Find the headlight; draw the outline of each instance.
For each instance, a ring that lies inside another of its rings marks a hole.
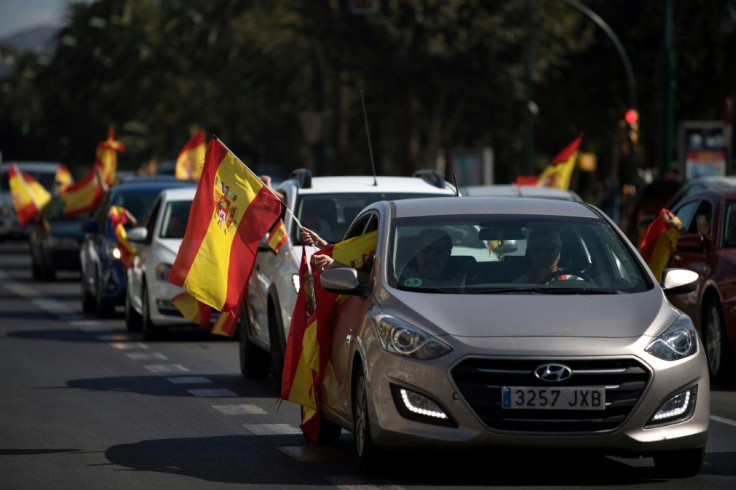
[[[108,252],[109,256],[113,259],[119,260],[121,258],[121,254],[120,249],[116,246],[109,246],[108,248]]]
[[[410,323],[395,317],[387,315],[379,315],[373,320],[383,348],[388,351],[397,354],[418,359],[426,360],[438,358],[450,352],[452,348],[441,340],[426,333]]]
[[[159,263],[155,269],[156,276],[159,281],[168,282],[169,275],[172,265],[164,263]]]
[[[675,322],[654,340],[649,345],[645,350],[652,355],[661,359],[671,361],[680,360],[695,354],[697,351],[697,334],[693,324],[690,318],[686,316],[680,316]]]

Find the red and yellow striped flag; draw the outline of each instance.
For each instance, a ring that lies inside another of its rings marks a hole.
[[[55,182],[59,192],[67,188],[72,182],[72,178],[70,173],[67,167],[63,165],[60,165],[57,170],[55,177]]]
[[[90,169],[85,178],[69,186],[61,192],[59,196],[64,204],[63,212],[65,216],[74,216],[86,213],[98,206],[103,196],[103,192],[101,187],[96,178],[96,173],[100,167],[95,163]]]
[[[114,185],[116,181],[117,152],[125,149],[124,145],[120,142],[115,140],[114,129],[112,125],[109,128],[107,140],[98,143],[95,159],[95,165],[99,165],[101,169],[101,174],[104,181],[107,185]]]
[[[187,320],[202,327],[209,328],[210,326],[211,308],[208,306],[200,302],[186,292],[183,292],[171,299],[172,304],[178,309]]]
[[[232,335],[249,276],[253,266],[258,246],[262,238],[280,216],[283,206],[280,200],[265,188],[261,180],[218,140],[212,139],[209,144],[202,173],[193,202],[186,231],[169,276],[170,282],[183,288],[197,300],[216,309],[225,315],[222,328],[225,334]]]
[[[339,295],[327,291],[321,287],[319,272],[315,270],[309,276],[305,250],[302,244],[302,263],[300,269],[300,288],[292,316],[284,362],[281,392],[281,398],[302,405],[303,409],[300,427],[304,433],[311,441],[316,442],[319,434],[319,418],[318,414],[320,402],[319,387],[326,373],[333,370],[329,358],[331,339],[329,326],[331,321],[330,315],[334,306],[339,299]],[[329,256],[341,264],[359,269],[364,269],[372,264],[377,242],[377,230],[327,247],[315,253]]]
[[[267,236],[266,240],[269,247],[277,254],[283,245],[289,241],[289,239],[283,220],[278,220],[277,224],[270,230]]]
[[[184,146],[180,151],[176,161],[175,175],[177,179],[188,180],[198,180],[201,175],[206,153],[204,131],[200,129]]]
[[[650,224],[647,228],[645,234],[639,247],[640,254],[644,259],[658,282],[661,282],[663,271],[669,261],[671,254],[675,249],[677,240],[679,236],[679,231],[682,227],[681,221],[667,209],[663,208],[655,219]]]
[[[548,187],[557,188],[565,190],[569,189],[573,171],[576,165],[579,153],[579,147],[583,137],[582,132],[578,137],[558,154],[552,160],[539,177],[537,183],[537,187]]]
[[[25,226],[30,219],[36,216],[40,216],[42,208],[51,200],[51,196],[41,183],[35,180],[32,176],[21,171],[15,164],[11,164],[9,170],[9,187],[14,208],[20,224]]]

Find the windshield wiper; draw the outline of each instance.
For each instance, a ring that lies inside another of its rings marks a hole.
[[[457,294],[466,292],[461,289],[463,288],[451,288],[453,289],[434,287],[422,287],[400,286],[400,290],[416,292],[431,293]]]
[[[537,288],[534,290],[544,294],[589,294],[593,295],[602,294],[623,294],[622,290],[610,288],[571,288],[553,287],[551,288]]]

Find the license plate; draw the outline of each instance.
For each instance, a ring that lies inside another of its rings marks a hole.
[[[507,409],[568,410],[605,410],[605,389],[598,387],[559,387],[553,388],[537,387],[502,386],[502,408]]]

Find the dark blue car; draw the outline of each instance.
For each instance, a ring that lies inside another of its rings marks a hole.
[[[104,198],[100,206],[91,218],[84,222],[82,226],[85,235],[80,251],[81,273],[81,298],[83,311],[97,314],[102,317],[110,316],[115,312],[115,306],[124,304],[126,287],[126,275],[121,258],[125,252],[119,248],[114,230],[115,226],[109,216],[111,206],[121,206],[131,213],[140,224],[144,218],[155,198],[162,190],[173,187],[196,186],[196,182],[188,182],[166,177],[153,179],[146,178],[127,180],[111,188]],[[132,228],[135,224],[128,222],[124,227]]]

